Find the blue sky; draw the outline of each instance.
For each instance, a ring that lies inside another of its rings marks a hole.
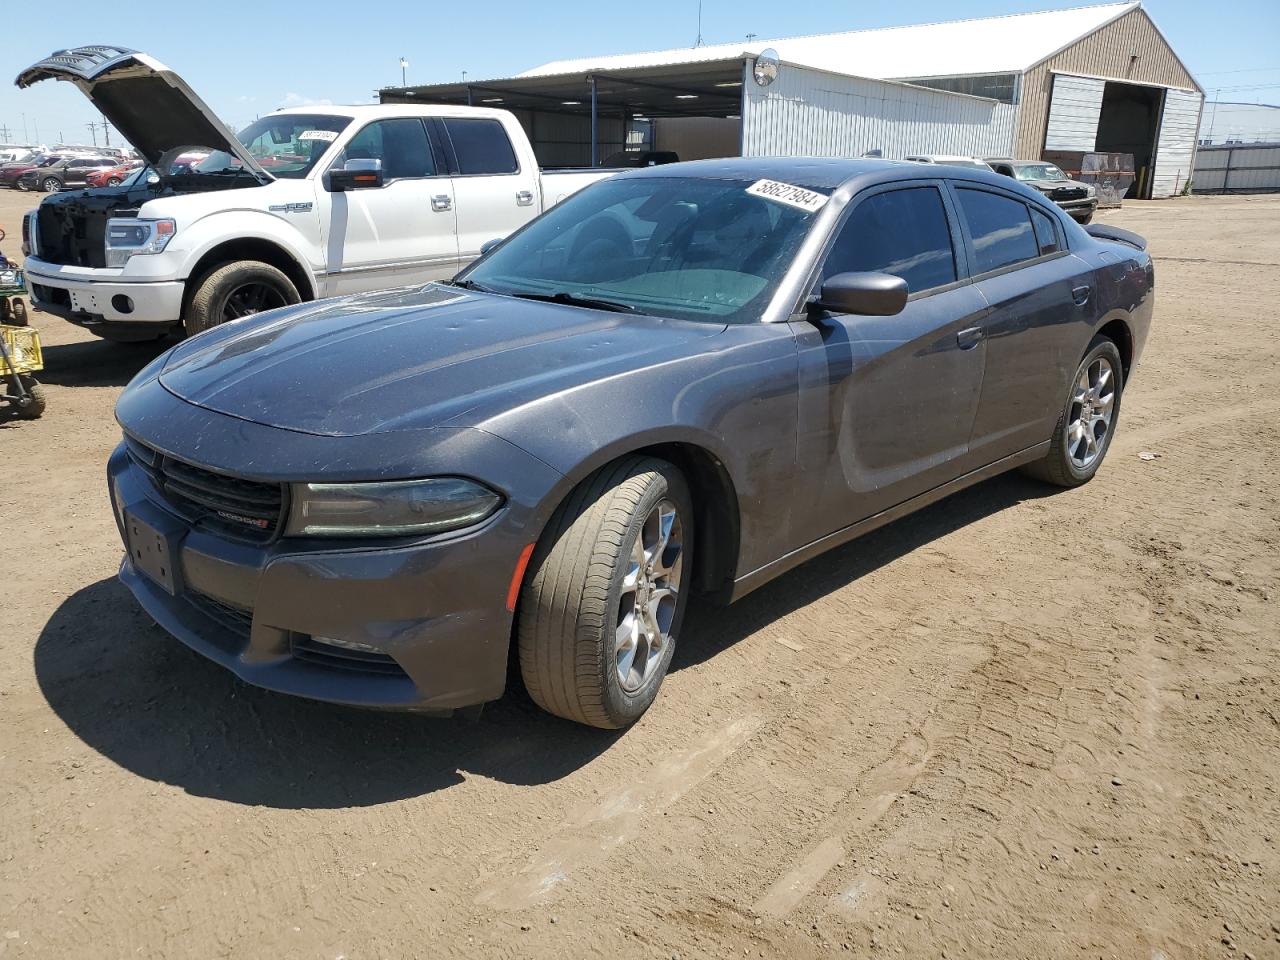
[[[90,142],[87,122],[96,118],[86,100],[68,83],[45,83],[26,91],[16,90],[11,79],[20,69],[60,48],[101,41],[145,50],[177,70],[235,127],[279,106],[310,101],[354,102],[371,100],[374,88],[400,82],[399,57],[407,57],[409,83],[459,80],[464,70],[474,79],[508,76],[552,59],[692,45],[696,30],[697,0],[648,0],[638,3],[575,0],[545,4],[491,0],[481,5],[430,3],[247,2],[106,4],[63,1],[56,19],[33,16],[6,17],[0,49],[0,138],[22,139],[24,114],[28,136],[52,143],[60,138]],[[1222,100],[1280,103],[1280,4],[1273,0],[1245,0],[1214,5],[1188,0],[1149,0],[1144,5],[1207,91],[1222,88]],[[1070,0],[924,0],[895,4],[854,4],[829,0],[703,0],[702,34],[706,43],[733,41],[751,33],[775,37],[1003,14],[1084,5]]]

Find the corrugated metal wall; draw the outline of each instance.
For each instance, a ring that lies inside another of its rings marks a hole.
[[[1280,191],[1280,145],[1233,145],[1225,146],[1200,147],[1196,156],[1193,178],[1193,193],[1259,193]]]
[[[563,167],[589,167],[591,157],[590,134],[591,130],[590,117],[549,111],[512,110],[530,138],[540,167],[552,169]],[[600,116],[598,120],[598,159],[603,162],[610,154],[624,150],[625,121],[616,117]]]
[[[900,158],[912,153],[981,156],[1007,155],[1011,147],[1015,109],[1012,105],[905,85],[834,74],[783,63],[778,78],[768,88],[746,83],[743,116],[743,155],[748,156],[812,155],[855,158],[878,148],[886,158]]]
[[[1165,93],[1165,100],[1159,129],[1153,175],[1152,196],[1158,198],[1179,194],[1191,175],[1203,96],[1198,92],[1169,89]]]
[[[1092,152],[1095,148],[1106,81],[1061,74],[1053,76],[1053,82],[1044,148],[1050,150]]]
[[[1195,82],[1142,9],[1138,8],[1126,14],[1026,73],[1023,81],[1015,147],[1018,157],[1038,157],[1043,146],[1052,86],[1052,70],[1189,89],[1196,89]]]

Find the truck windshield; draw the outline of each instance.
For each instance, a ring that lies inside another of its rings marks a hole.
[[[1064,181],[1068,179],[1067,175],[1059,168],[1053,164],[1041,163],[1028,163],[1015,165],[1015,174],[1017,179],[1023,181]]]
[[[456,282],[489,292],[591,306],[603,303],[614,308],[682,319],[740,323],[758,320],[827,196],[806,190],[810,210],[749,192],[754,182],[703,178],[624,177],[602,181],[570,196],[460,275]]]
[[[350,118],[330,115],[278,114],[261,118],[240,132],[237,137],[263,169],[277,178],[301,179],[309,173],[338,136],[351,123]],[[191,172],[199,174],[214,174],[237,169],[241,165],[234,156],[224,151],[215,151],[191,168]]]

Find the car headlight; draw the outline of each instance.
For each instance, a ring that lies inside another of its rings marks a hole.
[[[106,261],[107,266],[124,266],[131,257],[137,255],[156,254],[162,252],[176,232],[176,222],[172,219],[113,218],[108,220],[105,239]]]
[[[491,515],[503,502],[501,495],[478,483],[458,477],[441,477],[429,479],[368,483],[306,483],[293,485],[291,507],[285,536],[351,537],[396,536],[436,533],[475,524]]]

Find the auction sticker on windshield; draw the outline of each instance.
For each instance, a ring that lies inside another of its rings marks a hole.
[[[746,189],[747,193],[811,212],[819,210],[829,199],[828,195],[805,189],[794,185],[762,178]]]
[[[304,131],[298,135],[298,141],[318,141],[331,142],[335,140],[338,134],[334,131],[314,129]]]

